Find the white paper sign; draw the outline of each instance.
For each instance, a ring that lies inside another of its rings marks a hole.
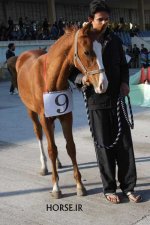
[[[131,57],[127,54],[125,55],[127,63],[129,63],[131,59]]]
[[[51,92],[47,93],[44,93],[43,96],[44,105],[45,117],[59,116],[60,115],[65,114],[72,111],[73,108],[72,93],[71,89],[67,89],[67,90]]]

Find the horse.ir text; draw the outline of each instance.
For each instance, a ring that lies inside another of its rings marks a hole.
[[[46,204],[46,211],[83,211],[82,206],[81,204]]]

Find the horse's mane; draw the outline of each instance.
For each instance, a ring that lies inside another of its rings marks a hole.
[[[72,26],[67,26],[64,28],[65,34],[69,35],[72,34],[72,33],[77,31],[79,29],[75,26],[71,25]]]
[[[61,54],[61,52],[65,51],[71,44],[72,46],[73,38],[75,34],[78,29],[72,26],[66,26],[64,29],[65,33],[49,48],[48,54],[52,54],[52,56],[59,54]]]
[[[65,33],[52,45],[50,49],[53,50],[59,47],[59,48],[63,47],[63,45],[67,42],[68,46],[71,40],[71,36],[74,36],[75,34],[79,29],[77,26],[73,25],[66,25],[64,28]],[[88,30],[89,31],[93,30],[91,31],[94,33],[91,23],[87,23],[80,29],[83,29],[83,34],[85,29],[87,32],[85,32],[85,35],[88,34]],[[66,40],[67,38],[67,41]]]

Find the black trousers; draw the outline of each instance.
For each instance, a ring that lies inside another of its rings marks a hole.
[[[111,149],[101,148],[95,147],[97,158],[98,164],[100,171],[103,185],[104,193],[113,193],[117,190],[116,179],[116,171],[118,172],[118,180],[120,184],[120,188],[125,194],[129,191],[133,191],[136,184],[136,173],[135,160],[133,151],[133,147],[130,129],[128,124],[125,119],[123,114],[121,111],[121,116],[122,132],[119,140],[117,144]],[[116,109],[101,109],[99,110],[89,110],[89,114],[91,122],[91,127],[93,131],[94,135],[97,140],[99,144],[107,146],[111,145],[114,141],[118,132],[118,125]],[[116,165],[118,168],[116,170]]]

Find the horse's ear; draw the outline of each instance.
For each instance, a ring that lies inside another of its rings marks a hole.
[[[100,35],[100,32],[94,29],[93,28],[93,27],[91,22],[86,22],[84,23],[83,24],[83,28],[82,29],[83,35],[87,36],[85,35],[89,36],[90,36],[90,37],[93,41],[98,39]]]
[[[73,25],[66,25],[64,29],[65,33],[65,34],[69,34],[75,30],[76,30],[75,26]]]
[[[46,46],[41,50],[46,51],[47,50],[47,46]]]
[[[92,25],[91,22],[84,22],[82,26],[83,26],[82,29],[84,35],[88,35],[92,29]]]

